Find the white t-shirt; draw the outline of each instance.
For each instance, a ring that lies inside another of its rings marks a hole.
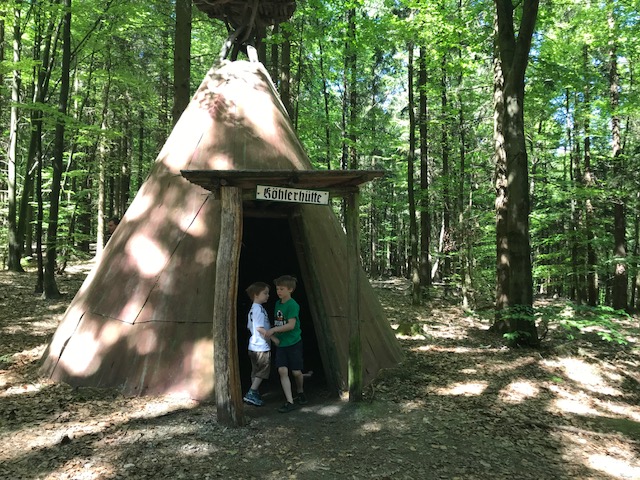
[[[270,328],[267,312],[261,304],[253,303],[248,315],[247,327],[251,333],[251,336],[249,340],[248,350],[259,352],[270,351],[270,345],[260,333],[257,328],[261,327],[267,330]]]

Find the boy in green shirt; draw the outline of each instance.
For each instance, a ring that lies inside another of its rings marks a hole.
[[[303,367],[303,356],[301,332],[299,317],[300,306],[291,296],[297,285],[297,279],[289,275],[285,275],[275,279],[276,293],[279,298],[275,306],[275,318],[274,327],[268,330],[266,336],[268,338],[275,334],[279,342],[276,352],[276,364],[286,401],[284,405],[277,410],[282,413],[287,413],[295,409],[294,399],[292,395],[292,387],[289,375],[289,370],[294,378],[297,394],[295,404],[306,404],[307,400],[305,396],[303,387],[304,379],[302,371]]]

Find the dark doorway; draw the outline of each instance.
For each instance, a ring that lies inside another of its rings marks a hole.
[[[305,390],[326,386],[325,376],[318,347],[316,334],[305,288],[305,283],[294,245],[288,218],[284,217],[270,218],[244,216],[243,221],[243,238],[240,257],[238,292],[237,324],[238,352],[243,393],[249,388],[251,367],[247,353],[248,331],[246,327],[247,315],[251,305],[251,301],[244,290],[253,282],[260,281],[267,283],[270,287],[270,297],[265,307],[272,323],[275,303],[278,298],[275,292],[274,278],[287,274],[295,276],[299,282],[293,296],[300,306],[300,320],[302,331],[305,372],[313,371],[313,375],[305,379]],[[277,372],[273,368],[270,380],[262,383],[261,390],[280,392],[280,384]]]

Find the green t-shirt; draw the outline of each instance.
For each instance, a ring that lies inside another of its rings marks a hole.
[[[300,308],[297,302],[292,297],[285,303],[281,303],[281,301],[277,299],[275,306],[275,319],[274,326],[277,327],[287,324],[289,319],[294,318],[296,319],[294,329],[284,332],[275,333],[280,342],[279,346],[284,347],[293,345],[301,340],[301,332],[299,316],[299,312]]]

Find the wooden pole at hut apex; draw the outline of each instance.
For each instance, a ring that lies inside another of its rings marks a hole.
[[[228,426],[241,426],[245,425],[240,379],[236,329],[237,313],[236,308],[239,264],[242,234],[242,197],[240,188],[223,186],[220,190],[221,202],[221,213],[220,238],[216,263],[214,306],[213,311],[213,339],[214,383],[218,422]]]
[[[348,295],[349,337],[349,361],[348,366],[349,402],[358,402],[362,400],[362,391],[363,379],[360,322],[359,295],[359,219],[359,195],[357,191],[346,194],[346,204],[345,221],[347,236]]]

